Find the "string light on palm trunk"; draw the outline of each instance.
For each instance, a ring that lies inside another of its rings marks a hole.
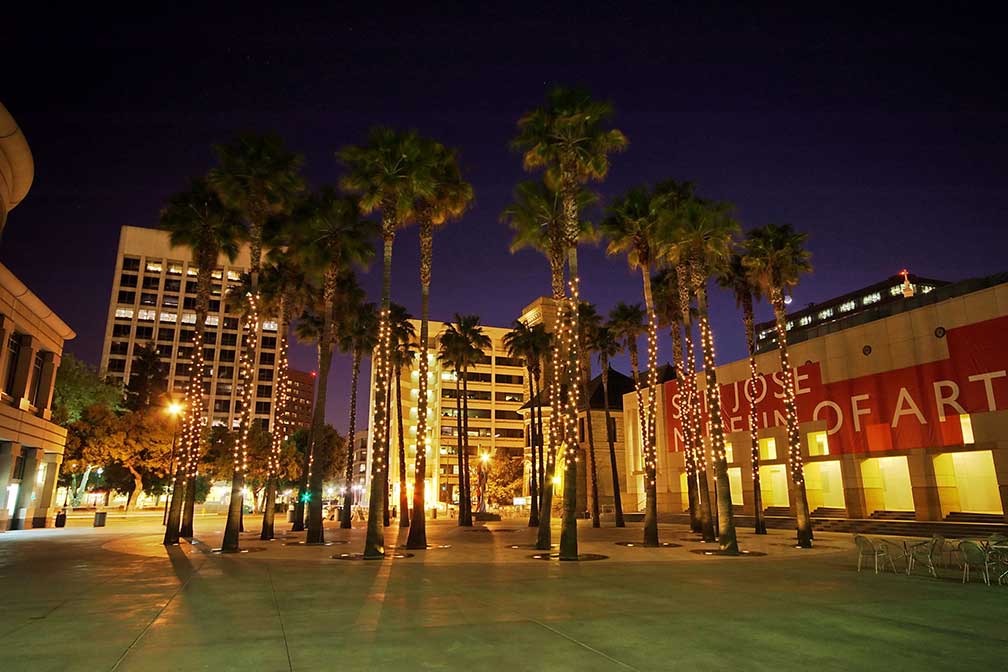
[[[185,462],[184,473],[187,478],[195,478],[197,474],[198,464],[199,443],[203,413],[203,378],[205,362],[203,348],[203,328],[196,328],[194,332],[192,350],[190,361],[189,382],[186,393],[186,408],[183,429],[184,458]]]
[[[789,358],[786,343],[786,324],[784,318],[784,303],[780,295],[780,289],[776,293],[775,307],[777,314],[776,326],[784,386],[784,400],[788,437],[788,459],[793,481],[796,486],[800,487],[804,484],[803,469],[803,462],[800,450],[800,441],[796,411],[794,373],[789,363]]]
[[[371,476],[373,481],[375,474],[384,474],[384,447],[387,440],[385,419],[388,412],[387,403],[388,367],[391,360],[391,335],[390,312],[389,308],[382,308],[380,315],[377,353],[378,357],[375,363],[376,382],[375,391],[375,403],[377,411],[374,424],[376,425],[371,454],[372,460]]]
[[[703,346],[705,372],[715,372],[715,358],[713,337],[707,317],[703,314],[700,319],[700,327]],[[723,428],[715,424],[712,416],[710,436],[711,450],[716,463],[726,460],[726,451],[723,432]],[[708,385],[706,390],[709,409],[720,408],[720,391],[717,385]]]
[[[274,390],[274,419],[268,465],[269,476],[276,476],[280,470],[279,460],[283,443],[287,438],[286,433],[288,425],[289,401],[289,382],[287,353],[288,345],[285,329],[279,336],[279,370]],[[286,323],[281,319],[281,325]]]
[[[249,293],[245,296],[248,303],[244,324],[244,340],[245,346],[242,350],[241,362],[242,382],[243,386],[240,429],[240,435],[233,448],[233,458],[236,471],[242,474],[246,474],[248,467],[248,449],[251,426],[254,421],[255,379],[256,354],[260,324],[259,317],[259,295]]]

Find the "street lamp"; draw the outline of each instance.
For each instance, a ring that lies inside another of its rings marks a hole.
[[[174,465],[176,450],[178,423],[178,419],[186,407],[182,403],[172,400],[164,410],[173,420],[173,434],[170,458],[169,475],[171,479],[172,496],[174,494],[175,480],[176,482]],[[168,511],[170,498],[166,492],[165,505],[163,519],[163,525],[167,524]]]

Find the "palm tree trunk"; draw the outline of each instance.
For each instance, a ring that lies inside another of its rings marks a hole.
[[[305,502],[310,498],[309,485],[309,479],[311,472],[312,462],[311,437],[309,428],[309,435],[302,461],[302,467],[299,477],[298,495],[295,504],[291,531],[297,532],[305,530],[306,514]],[[321,374],[317,377],[316,390],[316,402],[313,408],[313,427],[315,415],[319,410],[317,399],[323,385],[321,376],[323,356],[323,348],[321,334],[316,346],[317,371]]]
[[[694,447],[694,458],[702,533],[704,542],[714,542],[715,536],[711,512],[710,497],[704,453],[703,435],[700,417],[700,402],[696,379],[695,361],[690,310],[691,291],[688,266],[684,263],[676,267],[679,285],[679,299],[682,316],[684,339],[684,375],[683,382],[686,389],[686,406],[689,413],[684,417],[691,425],[690,434],[692,434]]]
[[[383,483],[384,488],[382,513],[383,527],[390,527],[390,497],[389,464],[391,441],[392,397],[392,392],[393,386],[391,380],[392,376],[390,367],[388,379],[389,380],[386,404],[387,411],[385,421],[385,435],[387,439],[385,443],[383,458],[383,470],[384,474]]]
[[[606,433],[609,450],[610,463],[613,484],[615,527],[626,527],[622,508],[620,485],[615,447],[615,439],[614,432],[609,430],[613,424],[611,417],[608,397],[609,367],[608,357],[603,354],[602,367],[602,379],[604,398],[604,409],[606,425]]]
[[[565,353],[564,381],[567,385],[568,393],[561,419],[567,426],[566,430],[567,434],[564,477],[563,512],[559,553],[561,560],[576,560],[578,556],[577,521],[577,441],[576,423],[578,410],[578,386],[580,358],[579,348],[578,307],[579,302],[578,287],[579,282],[576,241],[568,249],[568,270],[572,292],[568,304],[567,327],[569,335],[569,352]],[[573,195],[564,195],[566,211],[567,199],[573,200]]]
[[[561,408],[562,394],[563,347],[559,335],[564,323],[563,313],[566,296],[563,280],[563,257],[552,253],[550,259],[553,300],[557,303],[557,314],[553,332],[554,336],[552,348],[552,379],[549,385],[551,412],[550,425],[550,446],[547,452],[540,510],[540,523],[537,536],[536,549],[549,551],[552,545],[551,529],[552,507],[554,491],[553,481],[555,470],[557,453],[563,442],[566,428],[562,420],[564,414]]]
[[[275,521],[275,505],[280,452],[285,438],[287,423],[288,384],[287,362],[289,321],[286,315],[286,303],[281,296],[279,308],[279,334],[276,383],[273,390],[273,422],[270,440],[270,454],[263,506],[263,518],[260,539],[266,541],[274,539]]]
[[[673,362],[678,383],[678,391],[680,399],[680,422],[682,430],[684,446],[683,450],[687,479],[687,490],[689,507],[690,525],[692,532],[702,532],[699,513],[699,499],[697,489],[694,437],[691,430],[692,426],[687,416],[688,409],[686,403],[687,394],[683,361],[683,345],[682,326],[680,320],[673,320],[670,328],[673,344]]]
[[[750,371],[749,418],[751,445],[751,452],[755,530],[755,534],[767,534],[765,518],[762,502],[760,475],[760,465],[758,427],[758,421],[755,398],[756,388],[756,382],[759,376],[755,354],[755,339],[754,318],[752,294],[747,291],[742,297],[743,316],[748,350]]]
[[[424,481],[426,477],[426,454],[428,399],[428,343],[429,321],[429,298],[432,269],[432,250],[433,226],[428,215],[420,219],[420,241],[421,319],[419,339],[418,366],[418,410],[414,473],[413,512],[407,543],[408,549],[421,549],[427,547],[426,530]],[[435,493],[435,506],[437,498]]]
[[[180,501],[181,523],[178,516],[170,511],[165,538],[165,544],[178,543],[179,537],[192,538],[197,474],[204,419],[203,396],[203,371],[204,365],[203,352],[205,325],[208,312],[211,289],[212,269],[216,262],[216,251],[203,251],[196,253],[198,267],[197,282],[196,321],[194,328],[193,352],[190,361],[189,381],[186,399],[187,408],[183,430],[183,441],[185,461],[186,486],[176,488]],[[180,460],[180,471],[184,461]],[[173,501],[171,508],[176,508]],[[177,533],[172,530],[177,527]]]
[[[323,442],[327,393],[327,384],[333,356],[333,333],[332,314],[335,307],[335,273],[326,279],[326,287],[325,309],[322,332],[320,340],[321,359],[320,363],[318,389],[308,444],[312,467],[309,481],[308,520],[306,543],[313,544],[324,544],[324,528],[322,508],[322,487],[328,464],[323,458]]]
[[[782,291],[779,287],[771,287],[770,292],[775,314],[782,375],[784,382],[785,393],[784,402],[788,434],[788,456],[792,479],[795,486],[795,491],[798,547],[812,548],[812,530],[804,478],[800,441],[800,435],[796,409],[795,396],[794,373],[790,366],[787,342],[785,308]]]
[[[409,500],[407,491],[406,462],[405,442],[403,420],[403,409],[401,397],[401,371],[397,371],[395,380],[396,386],[397,409],[399,477],[400,490],[399,499],[399,525],[401,527],[410,527]]]
[[[590,361],[582,376],[582,387],[586,405],[586,416],[588,452],[589,456],[592,500],[592,526],[596,528],[600,527],[600,514],[596,460],[590,401],[590,392],[589,388],[590,376]]]
[[[721,550],[733,553],[738,553],[738,547],[727,467],[723,422],[720,403],[720,393],[715,365],[713,336],[709,323],[705,277],[694,268],[693,278],[696,292],[703,354],[707,401],[709,410],[710,432],[715,471],[718,529],[718,539]]]
[[[364,553],[364,558],[375,559],[384,557],[384,535],[380,518],[382,513],[384,486],[381,481],[387,471],[381,463],[388,441],[388,435],[382,436],[388,409],[378,400],[384,400],[388,384],[386,377],[390,347],[390,329],[389,316],[391,286],[392,254],[396,223],[395,208],[387,202],[383,206],[384,213],[383,230],[383,274],[379,342],[373,367],[375,374],[375,411],[371,428],[377,429],[377,441],[372,440],[372,458],[368,522]]]
[[[357,393],[361,355],[360,349],[355,348],[352,357],[352,371],[348,439],[345,475],[345,490],[340,525],[342,529],[352,529],[352,505],[354,496],[353,492],[354,480],[355,434]]]
[[[457,446],[458,480],[458,513],[457,526],[465,526],[464,518],[465,502],[464,491],[465,493],[465,481],[463,469],[464,465],[463,454],[464,447],[463,438],[463,426],[462,417],[463,413],[461,385],[461,377],[464,375],[457,369],[455,370],[456,382],[456,412]]]
[[[644,546],[659,546],[657,511],[657,480],[656,415],[655,410],[658,391],[657,380],[657,322],[653,300],[649,264],[641,264],[645,303],[648,315],[648,386],[649,390],[647,406],[645,441],[645,481],[646,505],[644,527]]]
[[[537,461],[536,457],[537,447],[535,410],[535,396],[533,367],[529,364],[526,368],[528,376],[528,386],[529,390],[531,419],[530,420],[530,432],[531,476],[529,484],[530,506],[529,527],[536,527],[539,523],[539,517],[538,498],[539,494],[538,487]],[[530,359],[530,355],[526,352],[526,357]]]
[[[463,450],[465,485],[464,491],[465,497],[465,521],[464,525],[470,527],[473,525],[472,505],[472,496],[470,466],[469,456],[470,450],[469,440],[468,405],[468,390],[467,381],[468,368],[464,368],[462,383],[463,399],[463,413],[462,417],[463,427]]]
[[[535,417],[535,423],[533,429],[538,446],[538,472],[536,476],[538,479],[538,487],[539,501],[538,499],[539,512],[538,519],[541,520],[543,508],[543,500],[545,485],[545,473],[544,452],[545,436],[543,430],[542,405],[542,395],[541,382],[539,376],[539,367],[537,366],[533,374],[533,378],[537,387],[535,397],[536,401],[533,410]]]

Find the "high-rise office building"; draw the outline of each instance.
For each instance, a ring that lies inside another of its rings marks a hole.
[[[135,348],[152,343],[168,368],[168,391],[174,395],[182,397],[187,382],[195,321],[196,287],[196,270],[188,248],[171,246],[168,232],[156,229],[122,226],[112,284],[100,369],[101,374],[128,383]],[[249,264],[249,249],[244,245],[233,262],[222,256],[213,272],[213,284],[205,335],[204,399],[212,424],[234,427],[239,423],[241,392],[240,352],[242,339],[240,315],[226,311],[226,295],[229,289],[240,286]],[[274,363],[278,353],[278,324],[275,318],[267,317],[261,321],[262,328],[255,381],[255,418],[267,428],[272,425],[274,402]]]
[[[306,372],[288,368],[288,375],[289,389],[288,393],[290,430],[309,429],[311,425],[314,405],[316,372]]]

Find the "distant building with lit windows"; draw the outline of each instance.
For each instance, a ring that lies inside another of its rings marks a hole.
[[[314,405],[316,372],[306,372],[288,368],[288,374],[290,385],[289,395],[291,430],[304,429],[310,429]]]
[[[171,247],[168,231],[124,225],[121,230],[112,283],[100,369],[101,374],[124,384],[128,382],[135,351],[139,345],[153,344],[168,368],[168,390],[182,396],[188,381],[196,303],[196,271],[188,247]],[[228,290],[240,286],[249,265],[249,247],[245,245],[233,263],[222,256],[214,270],[212,292],[204,339],[204,402],[212,424],[235,427],[240,419],[241,387],[240,354],[242,339],[240,315],[225,311],[225,297]],[[267,430],[272,424],[275,396],[273,368],[277,352],[277,319],[268,317],[263,318],[255,380],[255,417]]]
[[[470,465],[473,469],[480,454],[489,453],[496,459],[521,459],[525,449],[524,421],[518,410],[527,399],[527,382],[524,362],[510,357],[502,341],[509,329],[482,325],[483,331],[491,340],[491,347],[484,352],[483,359],[468,372]],[[429,321],[428,415],[426,491],[426,502],[448,504],[458,502],[459,466],[457,443],[455,374],[452,370],[443,368],[437,359],[438,339],[447,326],[444,322]],[[419,371],[419,362],[415,361],[410,369],[403,371],[400,381],[403,398],[403,421],[407,471],[410,497],[414,478],[413,466],[415,461]],[[397,400],[393,381],[390,433],[390,499],[397,504],[399,495],[398,425],[396,416]],[[369,419],[374,417],[374,384],[372,371],[369,407]],[[367,474],[370,479],[371,450],[368,450]],[[420,321],[412,320],[419,335]]]
[[[834,300],[787,315],[790,359],[796,375],[796,398],[809,509],[817,517],[1004,523],[1008,502],[1008,328],[1008,273],[951,284],[902,275]],[[753,515],[753,486],[748,425],[750,403],[755,403],[759,441],[761,492],[767,515],[794,516],[794,487],[788,468],[783,394],[776,340],[764,335],[757,361],[760,376],[756,385],[747,389],[750,368],[746,359],[718,367],[732,501],[740,512]],[[678,385],[673,379],[660,392],[658,487],[663,510],[677,513],[688,508]],[[640,442],[634,394],[623,397],[630,461],[639,460]],[[630,490],[642,493],[642,474],[632,474]],[[719,340],[742,334],[717,333]],[[853,300],[853,309],[836,312]],[[815,322],[800,324],[810,314]]]

